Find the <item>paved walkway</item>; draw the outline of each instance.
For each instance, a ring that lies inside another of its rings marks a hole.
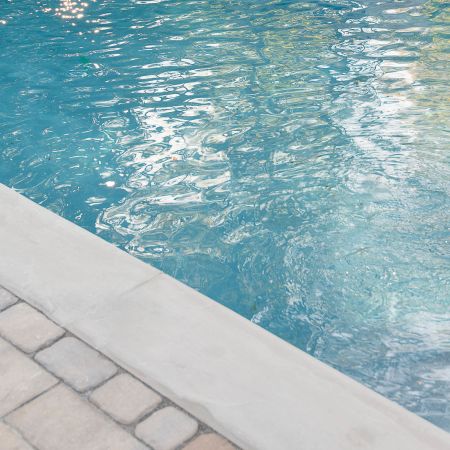
[[[95,350],[50,320],[41,313],[0,286],[0,450],[179,450],[232,450],[236,448],[221,436],[137,379]]]

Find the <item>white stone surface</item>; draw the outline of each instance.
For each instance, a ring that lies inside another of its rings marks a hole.
[[[64,380],[68,384],[78,391],[82,392],[95,387],[115,374],[118,368],[96,351],[89,347],[81,341],[72,337],[68,337],[60,340],[50,347],[43,350],[36,354],[35,359],[40,363],[48,370]]]
[[[30,443],[40,450],[143,450],[147,448],[131,435],[90,405],[87,401],[83,400],[63,385],[59,385],[39,397],[8,416],[5,420],[20,431]]]
[[[128,425],[139,419],[157,407],[162,400],[159,395],[139,381],[127,374],[119,374],[94,391],[90,396],[90,400],[120,423]]]
[[[0,450],[33,450],[31,446],[13,429],[4,423],[0,422]]]
[[[138,437],[148,444],[155,450],[173,450],[192,437],[197,431],[198,427],[198,423],[193,419],[181,411],[173,407],[167,407],[157,411],[137,426],[135,432]]]
[[[59,324],[69,322],[77,317],[81,318],[86,311],[92,312],[96,310],[100,313],[107,305],[111,297],[124,293],[149,280],[160,272],[149,265],[144,264],[90,233],[72,224],[67,228],[68,222],[13,191],[0,183],[0,203],[1,207],[0,222],[0,286],[12,290],[17,296],[34,305]],[[77,306],[76,310],[69,307],[76,297]],[[58,302],[53,301],[55,294],[59,297]],[[105,254],[109,255],[105,261]],[[37,285],[39,292],[35,292]]]
[[[34,362],[7,342],[0,338],[0,418],[57,383],[57,379],[45,371]]]
[[[15,296],[10,292],[0,286],[0,311],[12,305],[18,301],[18,298]]]
[[[272,335],[166,275],[158,275],[144,264],[36,205],[8,189],[0,186],[0,240],[3,249],[0,261],[0,284],[18,293],[63,326],[77,334],[149,384],[244,448],[262,450],[296,450],[300,448],[320,450],[447,450],[450,445],[450,435]]]
[[[0,313],[0,335],[7,339],[22,350],[28,353],[36,351],[40,348],[53,342],[64,334],[64,330],[46,318],[44,315],[25,303],[19,303]]]

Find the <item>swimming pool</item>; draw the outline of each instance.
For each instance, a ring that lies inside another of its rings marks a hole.
[[[108,2],[85,0],[3,1],[0,11],[0,181],[65,217],[192,286],[309,353],[450,431],[450,186],[449,109],[449,9],[446,2],[421,0],[367,2],[343,0],[328,1],[210,0],[112,0]]]

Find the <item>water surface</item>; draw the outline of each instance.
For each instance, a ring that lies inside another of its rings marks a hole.
[[[59,214],[194,287],[288,341],[442,427],[450,431],[450,237],[449,54],[450,8],[448,2],[436,0],[381,1],[176,0],[0,0],[0,181]]]

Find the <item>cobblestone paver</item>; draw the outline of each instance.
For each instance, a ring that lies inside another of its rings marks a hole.
[[[4,340],[0,338],[0,417],[15,409],[56,384],[58,380]]]
[[[139,381],[127,374],[120,374],[96,390],[90,397],[91,401],[122,424],[129,425],[155,409],[162,400],[160,396]]]
[[[0,450],[205,450],[234,450],[238,449],[206,425],[197,420],[86,344],[68,333],[41,313],[0,287]]]
[[[136,439],[112,421],[102,414],[86,401],[78,396],[66,386],[59,385],[32,401],[19,410],[6,417],[6,421],[20,431],[29,442],[43,450],[75,450],[84,449],[107,450],[115,449],[128,450],[144,450],[146,447]]]
[[[0,313],[0,334],[22,350],[28,353],[34,352],[61,337],[66,332],[49,320],[42,314],[32,307],[25,303],[19,303]]]
[[[1,422],[0,423],[0,450],[33,450],[31,446],[18,434],[18,432],[13,429],[9,426]]]
[[[195,439],[182,449],[185,450],[234,450],[235,448],[226,440],[222,437],[214,433],[209,433],[201,435]]]
[[[99,353],[76,338],[70,337],[62,339],[50,347],[38,353],[35,358],[40,363],[48,370],[64,380],[65,382],[78,391],[82,392],[95,387],[112,376],[117,372],[117,367],[105,358]]]
[[[198,423],[188,415],[179,410],[172,407],[167,407],[156,412],[147,419],[138,425],[136,429],[136,435],[156,450],[173,450],[196,434]]]

